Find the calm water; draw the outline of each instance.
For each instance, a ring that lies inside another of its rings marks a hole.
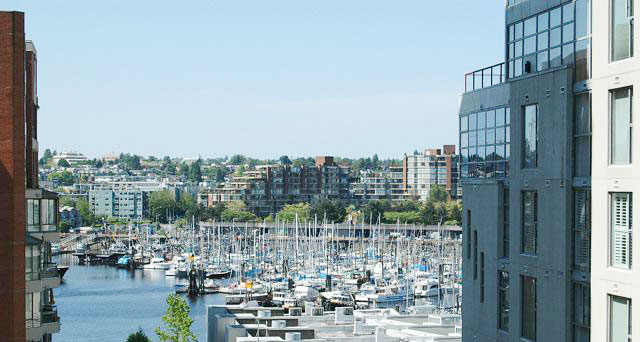
[[[111,341],[120,342],[125,341],[128,335],[141,327],[155,341],[157,337],[154,332],[155,328],[162,325],[161,316],[166,312],[166,297],[172,293],[173,284],[177,281],[172,277],[165,277],[163,270],[121,270],[111,266],[95,266],[77,265],[73,256],[62,256],[59,263],[71,265],[60,287],[54,290],[55,298],[61,320],[61,332],[54,335],[55,342],[100,341]],[[224,297],[212,294],[191,299],[185,296],[191,308],[191,317],[195,320],[192,329],[197,335],[200,341],[206,341],[205,311],[208,304],[224,304]]]

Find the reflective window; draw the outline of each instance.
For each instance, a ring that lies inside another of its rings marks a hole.
[[[632,88],[624,88],[611,91],[611,113],[610,117],[611,123],[610,125],[611,129],[610,146],[611,164],[631,164],[632,138]]]
[[[608,324],[609,328],[609,341],[615,342],[619,341],[624,342],[632,341],[632,299],[611,295],[609,295],[609,320]]]
[[[537,251],[537,225],[538,201],[537,192],[533,191],[522,191],[522,254],[536,255]]]
[[[564,65],[574,64],[576,60],[575,50],[576,32],[581,40],[589,36],[588,19],[590,4],[590,0],[579,0],[576,6],[572,3],[557,7],[551,10],[508,26],[507,58],[508,72],[508,78],[519,77],[526,73],[541,71],[553,67]],[[589,44],[590,40],[580,45],[584,63],[584,44]],[[524,68],[525,62],[530,62],[531,68]],[[575,26],[580,25],[579,32]]]
[[[529,105],[524,108],[524,124],[523,147],[523,168],[537,168],[537,144],[538,140],[537,133],[537,129],[538,105]]]
[[[510,132],[509,127],[509,112],[506,106],[485,111],[467,114],[461,116],[461,122],[468,122],[467,128],[463,129],[464,125],[462,123],[459,137],[462,157],[461,161],[462,177],[467,178],[485,178],[504,177],[508,169],[508,138],[505,136]]]
[[[522,312],[521,319],[521,336],[532,340],[536,340],[537,314],[537,306],[536,279],[528,276],[521,276],[522,289],[521,294],[521,308]]]
[[[499,329],[505,331],[509,331],[509,276],[508,272],[504,271],[498,271],[498,291],[499,309],[498,320],[499,318],[498,327]]]
[[[634,21],[633,14],[633,0],[612,0],[611,39],[612,61],[615,61],[628,58],[633,56],[633,25]]]

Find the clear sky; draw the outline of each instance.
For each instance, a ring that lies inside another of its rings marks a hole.
[[[230,0],[226,1],[200,0],[171,1],[157,0],[116,1],[3,0],[0,9],[25,11],[27,38],[35,41],[39,62],[39,139],[41,149],[77,150],[95,158],[112,151],[160,156],[215,157],[238,153],[261,158],[320,155],[401,157],[406,152],[457,142],[457,111],[465,73],[503,60],[504,0],[477,1],[473,0]]]

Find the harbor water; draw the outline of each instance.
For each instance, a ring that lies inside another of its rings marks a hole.
[[[102,265],[78,265],[75,257],[66,254],[58,260],[60,264],[70,266],[60,287],[54,290],[55,299],[61,319],[61,331],[53,337],[58,342],[96,341],[115,342],[125,341],[128,335],[141,327],[152,340],[157,340],[154,329],[163,325],[161,319],[166,310],[166,297],[173,292],[173,284],[186,281],[165,276],[163,270],[137,270],[133,271]],[[216,294],[207,295],[193,298],[184,295],[191,308],[191,316],[194,320],[192,328],[201,342],[206,340],[206,306],[213,304],[224,304],[224,296]]]

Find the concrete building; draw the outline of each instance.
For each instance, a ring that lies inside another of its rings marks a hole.
[[[53,160],[54,165],[57,165],[60,160],[64,160],[66,161],[71,165],[76,165],[80,163],[86,162],[88,159],[82,154],[78,152],[74,151],[69,151],[67,152],[62,152],[59,154],[52,157],[52,162]]]
[[[349,169],[335,164],[332,157],[316,157],[316,166],[264,165],[258,166],[253,170],[233,175],[229,181],[219,188],[213,189],[210,193],[197,195],[200,203],[206,202],[208,206],[234,201],[244,201],[248,209],[260,216],[265,216],[277,212],[286,205],[303,202],[312,203],[322,200],[336,200],[347,201],[349,197]]]
[[[457,199],[459,194],[458,189],[458,157],[455,153],[455,145],[444,145],[442,149],[428,149],[421,153],[410,155],[405,155],[403,160],[404,182],[404,188],[407,195],[416,200],[428,200],[430,193],[431,187],[437,185],[444,186],[451,199]]]
[[[372,200],[388,200],[394,202],[401,201],[407,199],[404,188],[404,167],[391,167],[385,171],[363,171],[358,182],[351,183],[351,203],[358,205],[362,205]]]
[[[91,209],[95,216],[103,216],[127,220],[142,220],[145,216],[147,212],[147,198],[148,192],[136,188],[124,189],[96,189],[88,191],[89,204]]]
[[[311,303],[304,308],[291,308],[286,315],[284,309],[273,307],[267,308],[258,306],[256,302],[250,302],[245,305],[208,305],[206,314],[207,334],[207,342],[291,341],[338,342],[399,342],[403,341],[426,342],[460,342],[460,316],[456,314],[437,314],[433,305],[415,306],[414,311],[408,315],[401,315],[393,309],[355,310],[349,307],[339,307],[332,311],[325,312],[322,307],[315,306]]]
[[[591,341],[625,341],[638,340],[640,336],[640,273],[638,266],[640,254],[634,251],[637,239],[634,239],[633,214],[640,212],[633,208],[637,202],[635,193],[640,193],[640,149],[633,147],[638,145],[635,123],[640,119],[637,114],[638,102],[634,88],[640,85],[640,61],[636,55],[634,46],[639,36],[634,20],[636,8],[632,1],[609,0],[605,1],[593,1],[592,60],[593,66],[591,77],[585,86],[590,90],[593,119],[593,158],[590,164],[593,175],[592,184],[593,191],[591,196],[592,208],[584,226],[585,235],[590,233],[593,241],[598,243],[584,245],[585,255],[591,246],[591,313]],[[596,229],[591,230],[591,222]],[[588,204],[589,197],[584,197]]]
[[[57,227],[57,195],[39,188],[38,184],[37,101],[37,56],[35,48],[31,42],[25,42],[24,27],[24,14],[20,12],[0,12],[0,223],[0,250],[2,254],[0,261],[0,302],[4,304],[0,314],[0,329],[3,341],[51,341],[51,335],[59,331],[60,323],[54,303],[51,289],[60,284],[57,267],[51,263],[50,244],[59,238]]]
[[[601,122],[592,126],[606,132],[609,90],[602,90],[597,95],[602,98],[596,102],[596,85],[607,83],[592,80],[591,62],[595,63],[597,54],[609,63],[608,35],[591,35],[592,12],[594,29],[600,24],[603,31],[609,31],[609,7],[615,0],[590,1],[586,0],[508,0],[505,15],[505,59],[502,63],[467,74],[460,109],[460,142],[463,197],[463,275],[463,341],[590,341],[622,341],[611,329],[620,323],[611,323],[606,300],[613,300],[619,311],[632,306],[619,297],[608,297],[589,290],[592,279],[630,279],[627,271],[609,270],[607,254],[591,258],[591,99],[600,105],[599,115]],[[631,191],[618,182],[619,190],[615,190],[614,183],[602,180],[603,189],[593,196],[595,208],[602,208],[600,231],[593,236],[607,242],[607,198],[615,198],[620,209],[630,202],[630,197],[607,194],[603,184],[611,187],[609,191]],[[596,277],[591,277],[590,260],[607,271]],[[603,134],[595,151],[609,147],[607,134]],[[609,244],[603,243],[592,251],[607,252]],[[601,160],[600,168],[607,169],[610,163]],[[609,150],[601,150],[603,160]],[[633,74],[625,74],[628,83]],[[597,163],[594,152],[594,169]]]

